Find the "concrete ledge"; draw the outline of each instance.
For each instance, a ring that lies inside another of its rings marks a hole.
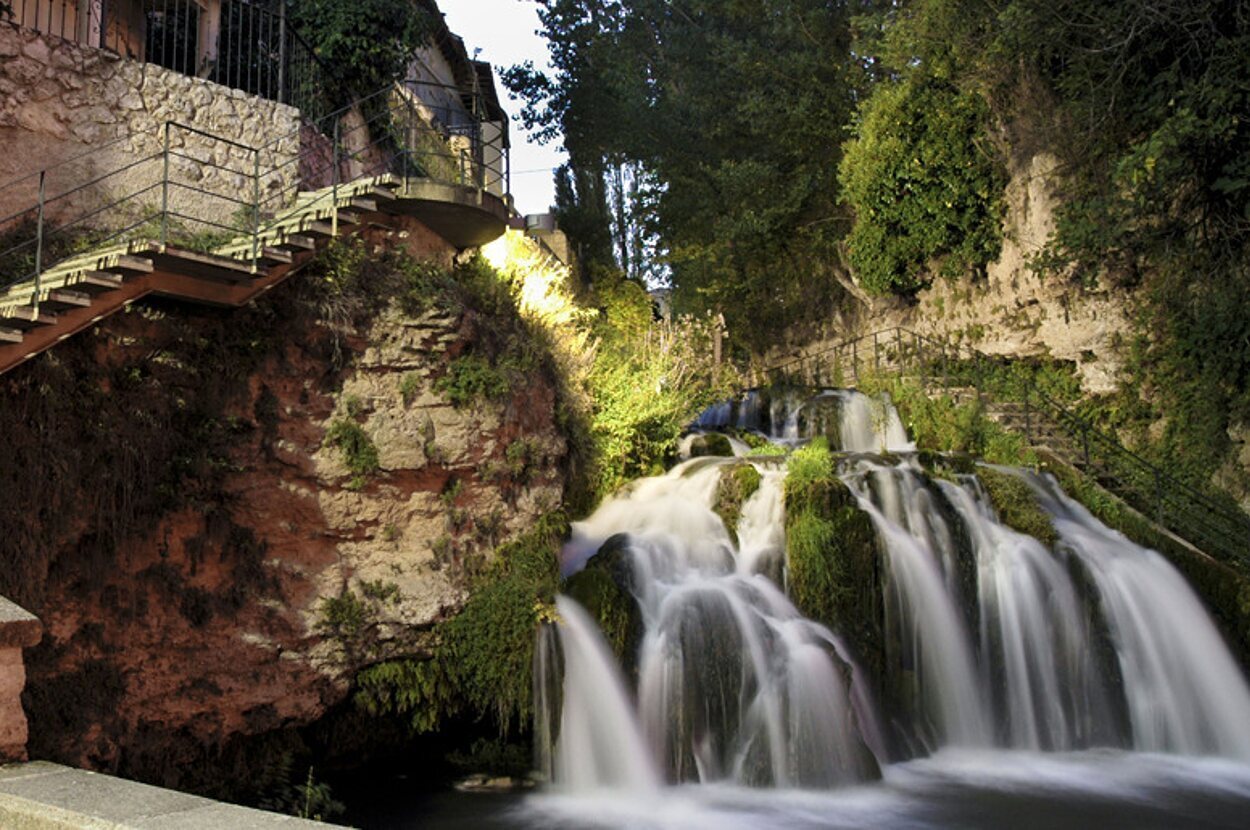
[[[209,799],[45,762],[0,767],[0,826],[9,830],[183,830],[299,830],[329,827],[320,823],[213,801]]]
[[[0,648],[23,648],[36,645],[42,637],[42,625],[36,617],[4,597],[0,596]]]

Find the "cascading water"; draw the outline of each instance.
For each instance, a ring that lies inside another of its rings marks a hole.
[[[997,470],[1023,478],[1053,522],[1059,541],[1053,548],[1000,523],[976,475],[928,476],[891,405],[837,389],[812,397],[750,394],[744,402],[707,411],[697,428],[753,431],[790,446],[821,435],[841,450],[837,472],[878,535],[885,660],[878,678],[861,669],[862,645],[803,617],[785,595],[784,463],[748,455],[745,442],[734,443],[735,459],[701,458],[684,462],[662,477],[636,481],[576,527],[562,561],[565,575],[577,573],[602,548],[623,562],[642,627],[636,650],[621,668],[589,616],[569,598],[560,598],[558,636],[541,647],[537,736],[551,746],[554,793],[532,806],[541,813],[560,803],[607,789],[651,793],[657,805],[679,792],[696,799],[692,814],[641,821],[639,814],[589,819],[579,804],[573,824],[694,826],[736,815],[749,827],[784,821],[795,826],[880,826],[893,820],[817,818],[797,796],[766,796],[773,791],[825,789],[885,777],[884,783],[836,796],[844,817],[864,806],[848,794],[877,792],[900,817],[936,781],[1011,778],[1010,770],[1043,769],[1066,789],[1085,785],[1075,770],[1093,763],[1136,783],[1158,774],[1149,818],[1170,814],[1171,792],[1200,789],[1188,776],[1205,761],[1138,755],[1144,751],[1231,759],[1207,770],[1238,810],[1250,806],[1250,687],[1195,594],[1168,561],[1103,526],[1048,479],[1025,470]],[[761,472],[758,489],[742,503],[735,528],[727,528],[714,510],[722,476],[748,462]],[[1069,754],[1100,747],[1131,751],[1113,758]],[[986,826],[966,817],[916,826]],[[720,784],[722,788],[672,790],[661,783]],[[1138,808],[1152,799],[1135,792]]]
[[[663,477],[646,480],[607,504],[587,522],[579,524],[566,551],[566,567],[575,567],[615,533],[629,532],[628,552],[645,632],[638,661],[638,713],[653,758],[670,780],[786,786],[824,786],[861,779],[876,767],[856,724],[867,723],[875,735],[874,713],[852,705],[852,698],[867,704],[866,696],[851,694],[845,677],[853,670],[839,654],[845,652],[828,631],[803,618],[775,584],[752,569],[782,554],[780,472],[766,471],[758,491],[745,504],[737,535],[744,553],[740,554],[711,506],[724,463],[708,458],[682,464]],[[588,722],[596,717],[589,711],[569,716],[570,707],[598,708],[602,695],[570,695],[605,670],[577,643],[583,640],[582,612],[569,600],[561,599],[575,613],[561,631],[564,671],[564,721]],[[563,743],[557,743],[555,781],[573,786],[561,769],[596,770],[604,766],[588,757],[573,761],[559,758]],[[618,770],[609,770],[596,781],[603,786],[627,786]]]

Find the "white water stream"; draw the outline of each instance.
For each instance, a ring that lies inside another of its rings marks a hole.
[[[1021,755],[1025,752],[1067,753],[1098,748],[1227,758],[1236,797],[1250,806],[1250,687],[1197,596],[1171,564],[1103,526],[1047,479],[1019,470],[1051,518],[1061,541],[1052,549],[999,523],[977,479],[933,480],[921,469],[893,406],[839,390],[803,402],[793,396],[765,403],[755,397],[705,413],[699,428],[759,429],[790,445],[820,433],[835,437],[844,451],[840,474],[875,527],[882,556],[882,593],[887,664],[882,678],[868,678],[856,663],[858,645],[801,616],[769,573],[781,574],[784,555],[783,465],[758,460],[762,486],[745,502],[732,536],[712,509],[721,473],[734,459],[701,458],[684,462],[663,476],[637,481],[576,526],[563,558],[566,575],[581,569],[609,538],[626,532],[625,551],[644,628],[632,687],[589,616],[571,600],[561,597],[558,637],[544,640],[538,685],[563,684],[540,692],[538,738],[551,740],[553,783],[564,806],[608,789],[671,798],[668,784],[716,785],[694,804],[734,802],[742,826],[763,827],[742,804],[774,803],[727,787],[824,789],[874,780],[883,768],[886,788],[970,774],[948,765],[951,758],[976,758],[977,776],[990,781],[996,756],[1008,770],[1042,757],[1058,771],[1081,755]],[[786,801],[786,821],[806,827]],[[561,699],[557,723],[547,700]]]

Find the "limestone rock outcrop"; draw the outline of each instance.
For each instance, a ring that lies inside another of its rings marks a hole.
[[[0,485],[9,495],[0,512],[0,554],[13,564],[0,588],[37,614],[47,627],[42,645],[27,652],[26,710],[31,721],[31,755],[161,783],[180,784],[180,767],[197,764],[231,740],[309,724],[346,699],[354,672],[379,660],[428,654],[432,627],[464,606],[471,573],[562,498],[566,444],[556,424],[554,384],[536,369],[504,397],[456,407],[437,387],[453,357],[478,348],[481,335],[500,322],[454,302],[413,315],[400,310],[383,275],[369,274],[353,297],[325,293],[334,272],[299,274],[246,309],[230,311],[155,304],[118,315],[7,376],[4,421],[14,451]],[[376,250],[401,244],[449,264],[453,252],[415,231],[374,235]],[[350,448],[327,438],[338,423],[374,450],[377,460],[363,473],[351,465]],[[509,449],[524,441],[523,466]]]

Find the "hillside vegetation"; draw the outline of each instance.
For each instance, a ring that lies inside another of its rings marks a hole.
[[[787,333],[795,340],[872,294],[910,298],[936,280],[978,281],[1001,249],[1007,170],[1043,151],[1061,160],[1050,186],[1060,200],[1055,232],[1029,264],[1048,281],[1073,286],[1111,285],[1131,292],[1133,328],[1117,341],[1126,367],[1119,395],[1089,403],[1088,410],[1122,438],[1202,486],[1234,449],[1231,436],[1250,415],[1250,274],[1247,267],[1250,179],[1250,9],[1236,0],[1014,0],[827,3],[822,0],[617,0],[539,0],[555,71],[548,76],[521,65],[506,80],[527,102],[524,119],[564,138],[571,162],[557,177],[560,219],[592,261],[671,282],[677,309],[723,313],[739,357],[760,353]]]

